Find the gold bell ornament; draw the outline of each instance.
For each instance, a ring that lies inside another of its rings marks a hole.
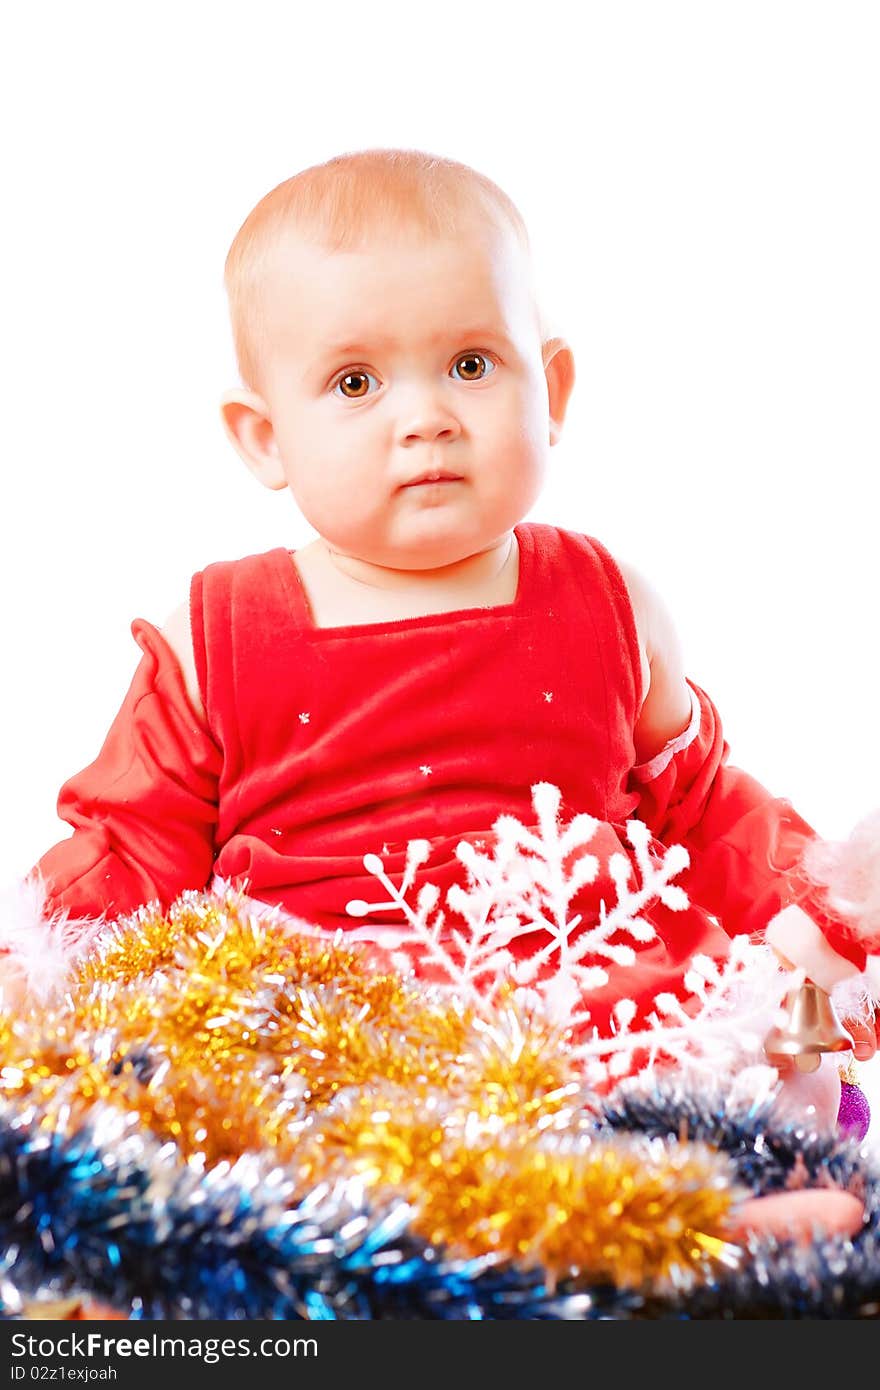
[[[806,977],[801,983],[792,985],[783,998],[778,1021],[765,1038],[764,1051],[771,1062],[791,1058],[799,1071],[809,1073],[818,1069],[823,1053],[850,1052],[854,1043],[852,1037],[842,1024],[828,993]]]

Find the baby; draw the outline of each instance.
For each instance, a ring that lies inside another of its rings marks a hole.
[[[380,856],[390,882],[447,889],[462,871],[454,849],[463,838],[483,848],[501,812],[534,821],[530,789],[542,781],[560,789],[564,810],[599,819],[589,850],[605,864],[622,850],[633,858],[624,827],[637,817],[660,847],[682,843],[692,862],[680,879],[692,905],[684,912],[657,905],[624,980],[607,950],[589,997],[591,1027],[608,1028],[622,992],[646,1012],[658,991],[676,990],[694,953],[723,956],[734,933],[761,936],[826,990],[865,967],[865,953],[813,899],[798,867],[812,830],[791,808],[730,765],[718,715],[706,693],[685,677],[674,623],[645,578],[582,533],[523,522],[542,490],[550,447],[559,440],[575,378],[571,347],[543,330],[522,218],[505,194],[483,175],[457,163],[409,151],[371,150],[334,158],[277,186],[248,216],[229,251],[225,277],[243,387],[226,393],[221,413],[230,441],[263,486],[289,491],[316,535],[310,544],[207,566],[160,630],[139,619],[131,629],[144,655],[98,759],[61,789],[58,813],[74,830],[34,866],[46,921],[112,917],[222,877],[312,923],[379,939],[394,905],[373,905],[364,854]],[[607,872],[583,883],[577,904],[584,929],[599,919],[612,885]],[[513,959],[524,961],[541,950],[538,931],[524,931],[509,943]],[[874,1052],[873,1029],[853,1025],[863,1057]],[[412,873],[406,845],[417,838],[430,848]]]

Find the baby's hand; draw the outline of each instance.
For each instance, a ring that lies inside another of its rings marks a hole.
[[[843,1025],[853,1038],[853,1054],[857,1061],[868,1061],[876,1054],[878,1044],[877,1030],[880,1025],[880,1021],[876,1016],[872,1023],[848,1018],[842,1020]]]

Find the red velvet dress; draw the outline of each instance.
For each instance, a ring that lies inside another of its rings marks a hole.
[[[634,817],[648,825],[655,862],[671,843],[687,847],[691,865],[675,879],[692,901],[685,911],[654,901],[642,912],[648,931],[623,921],[620,932],[577,957],[581,971],[594,967],[589,1002],[591,1021],[600,1024],[620,994],[649,1001],[660,989],[676,991],[695,951],[723,957],[728,933],[758,934],[781,905],[807,897],[796,868],[810,828],[791,808],[727,762],[727,749],[713,703],[694,685],[692,727],[647,765],[637,767],[632,733],[641,703],[639,654],[633,615],[623,578],[600,542],[555,527],[525,523],[515,528],[520,552],[519,588],[511,604],[380,623],[317,629],[290,553],[283,549],[209,566],[192,580],[191,605],[194,650],[207,724],[192,712],[176,659],[156,628],[140,620],[131,628],[145,655],[97,761],[64,784],[57,808],[75,833],[46,853],[35,867],[48,886],[50,910],[114,917],[152,898],[167,904],[184,889],[205,887],[215,874],[313,924],[369,935],[370,926],[407,925],[399,902],[353,918],[347,904],[390,901],[363,856],[377,855],[391,884],[401,889],[410,841],[425,841],[426,857],[409,875],[406,897],[413,904],[426,883],[446,891],[467,880],[455,847],[464,840],[491,855],[500,814],[534,827],[533,786],[547,782],[560,790],[562,823],[581,813],[599,822],[567,860],[594,855],[597,866],[570,901],[565,950],[597,925],[621,891],[610,868],[615,853],[636,862],[625,826]],[[521,962],[547,946],[547,933],[520,925],[503,947]],[[832,947],[861,967],[859,949],[819,918]],[[401,938],[418,968],[421,948]]]

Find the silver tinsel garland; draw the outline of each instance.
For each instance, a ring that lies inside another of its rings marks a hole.
[[[296,937],[283,922],[253,914],[242,898],[188,894],[167,914],[145,908],[108,936],[81,966],[64,1001],[20,1018],[0,1017],[5,1052],[0,1107],[0,1316],[27,1317],[27,1300],[83,1297],[134,1319],[236,1320],[804,1318],[875,1317],[880,1306],[880,1172],[857,1141],[817,1137],[778,1116],[772,1092],[747,1101],[742,1086],[707,1080],[705,1071],[647,1071],[621,1082],[603,1099],[590,1089],[564,1036],[500,998],[486,1018],[414,979],[381,971],[363,950]],[[753,1235],[745,1247],[728,1237],[724,1214],[740,1197],[822,1185],[849,1191],[865,1202],[860,1234],[804,1243]]]
[[[4,1241],[3,1317],[20,1317],[23,1297],[87,1296],[128,1312],[134,1319],[541,1319],[874,1318],[880,1310],[880,1174],[858,1144],[818,1138],[795,1126],[776,1127],[765,1107],[751,1114],[728,1114],[722,1094],[668,1080],[626,1088],[602,1109],[593,1129],[596,1137],[677,1145],[683,1132],[729,1154],[740,1179],[756,1194],[790,1187],[793,1175],[858,1191],[865,1199],[866,1226],[854,1241],[837,1238],[807,1245],[765,1237],[751,1239],[746,1258],[676,1293],[548,1278],[544,1270],[484,1259],[452,1259],[411,1232],[411,1210],[403,1199],[369,1203],[357,1178],[322,1184],[297,1201],[292,1178],[264,1156],[249,1156],[206,1173],[181,1165],[177,1154],[142,1130],[135,1118],[98,1106],[87,1127],[68,1137],[41,1128],[37,1114],[5,1112],[0,1130],[0,1220]]]

